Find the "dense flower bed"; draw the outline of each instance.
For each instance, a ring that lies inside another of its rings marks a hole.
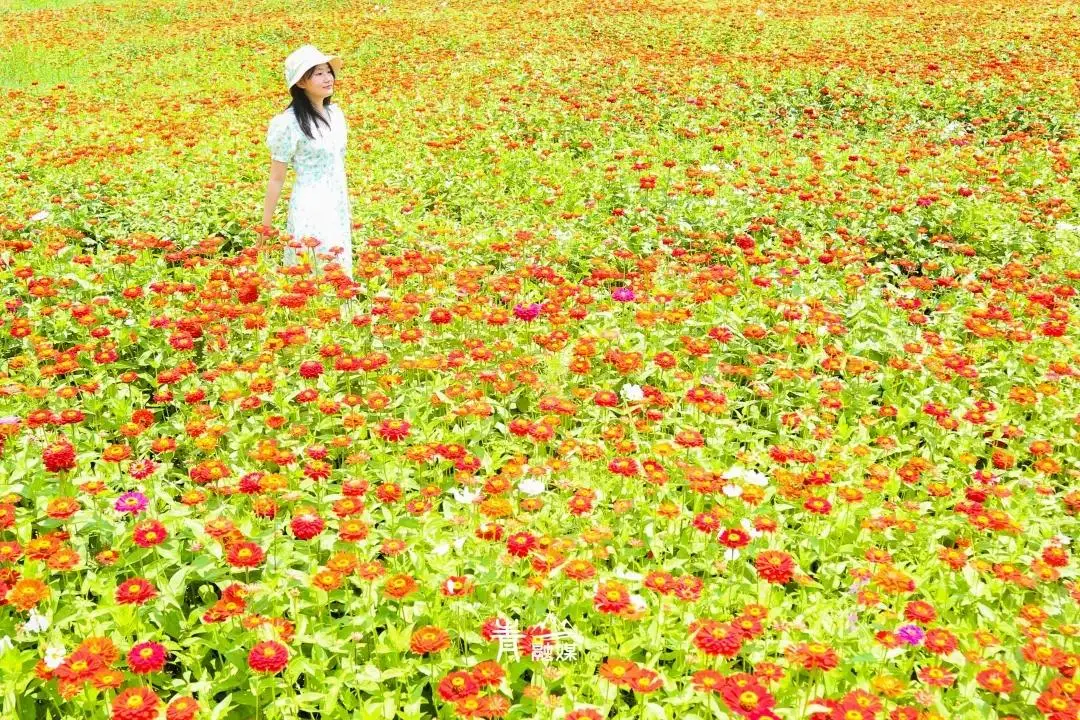
[[[1077,246],[1076,10],[1045,3],[856,3],[642,2],[253,4],[242,9],[204,1],[180,4],[105,3],[4,11],[5,172],[14,179],[0,198],[0,677],[3,717],[170,718],[805,718],[839,720],[1080,717],[1078,535]],[[346,58],[338,99],[350,120],[356,278],[279,266],[286,238],[254,229],[266,170],[265,121],[285,103],[277,67],[288,48],[310,39]],[[76,29],[96,53],[82,60],[68,40]]]

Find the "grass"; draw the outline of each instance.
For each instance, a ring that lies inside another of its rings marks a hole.
[[[25,88],[35,84],[49,86],[64,83],[72,83],[83,76],[77,64],[49,60],[49,53],[43,48],[25,44],[15,44],[0,49],[0,87],[13,88]]]

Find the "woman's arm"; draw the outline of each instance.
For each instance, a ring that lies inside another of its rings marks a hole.
[[[267,229],[271,228],[275,210],[284,182],[287,168],[287,164],[273,159],[271,163],[270,175],[265,196],[262,226]]]

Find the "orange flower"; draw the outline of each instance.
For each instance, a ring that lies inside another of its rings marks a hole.
[[[423,655],[435,653],[448,648],[450,644],[450,639],[448,634],[443,630],[436,626],[425,626],[413,632],[410,641],[410,648],[412,652]]]
[[[48,598],[50,594],[50,588],[38,578],[24,578],[18,579],[7,593],[6,600],[17,609],[23,611],[28,611],[42,601]]]

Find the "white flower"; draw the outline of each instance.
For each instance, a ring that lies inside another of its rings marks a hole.
[[[44,664],[51,670],[53,670],[60,666],[65,661],[66,651],[61,647],[50,647],[46,649],[44,660]]]
[[[722,474],[721,478],[728,480],[737,480],[743,478],[746,470],[740,466],[737,465],[730,468]]]
[[[1,654],[13,648],[13,642],[10,637],[5,635],[6,636],[0,637],[0,654]]]
[[[762,532],[756,529],[748,518],[743,518],[740,523],[741,526],[748,535],[753,539],[755,539],[762,536]]]
[[[1052,539],[1058,543],[1064,545],[1071,545],[1072,540],[1069,536],[1062,534],[1057,534]]]
[[[965,133],[965,128],[964,124],[956,121],[952,121],[943,128],[942,136],[946,138],[953,137]]]
[[[42,220],[50,216],[50,211],[44,210],[37,213],[30,218],[30,222],[34,222]]]
[[[537,478],[526,478],[519,483],[518,488],[519,491],[527,495],[534,496],[541,494],[546,490],[546,486],[544,482]]]
[[[766,487],[769,483],[769,477],[762,473],[754,470],[747,470],[744,474],[742,479],[749,484],[761,487]]]
[[[35,609],[30,609],[29,618],[24,625],[24,630],[29,633],[37,633],[46,631],[50,625],[49,619],[42,615]]]
[[[625,401],[635,402],[643,400],[645,396],[641,387],[635,384],[626,384],[622,386],[621,393]]]
[[[739,485],[731,484],[726,484],[722,489],[724,495],[732,498],[741,496],[743,493],[743,489]]]
[[[440,557],[445,555],[449,552],[450,548],[449,543],[443,542],[438,545],[434,546],[431,551],[432,554]]]
[[[474,491],[467,488],[460,489],[456,488],[451,491],[451,494],[456,501],[463,504],[470,504],[480,497],[479,491]]]

